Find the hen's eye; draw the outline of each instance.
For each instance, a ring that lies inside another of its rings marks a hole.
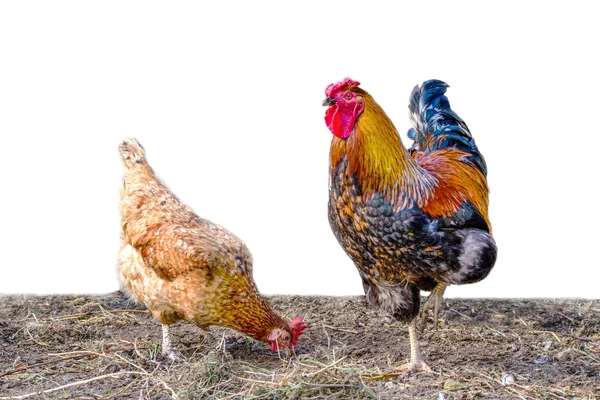
[[[345,97],[346,99],[350,99],[352,98],[352,94],[349,92],[348,92]]]

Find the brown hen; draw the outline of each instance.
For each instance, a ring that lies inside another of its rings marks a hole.
[[[157,177],[147,161],[144,149],[136,139],[125,139],[119,147],[124,169],[124,179],[121,195],[122,244],[119,259],[121,285],[135,300],[146,305],[155,319],[161,323],[163,328],[163,355],[173,359],[179,358],[180,354],[172,345],[169,334],[169,325],[179,320],[190,321],[206,331],[211,324],[234,329],[260,341],[267,342],[273,350],[293,348],[306,325],[302,321],[302,316],[297,316],[289,324],[276,314],[260,294],[252,278],[252,256],[245,244],[236,236],[224,228],[196,215],[192,209],[180,201]]]

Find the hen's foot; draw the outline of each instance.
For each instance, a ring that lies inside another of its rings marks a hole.
[[[173,361],[186,360],[183,356],[172,344],[169,331],[169,326],[165,324],[162,324],[163,341],[162,344],[162,355],[167,358]]]
[[[163,357],[167,358],[173,361],[185,361],[185,357],[181,354],[179,350],[174,347],[167,347],[162,349],[162,353]]]
[[[438,319],[439,311],[443,303],[443,296],[448,285],[449,284],[443,283],[438,283],[432,291],[423,306],[422,310],[420,314],[421,322],[421,333],[425,330],[427,326],[428,313],[431,309],[433,312],[434,328],[437,329],[438,327]]]

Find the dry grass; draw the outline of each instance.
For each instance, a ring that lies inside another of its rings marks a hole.
[[[365,309],[360,298],[272,297],[274,307],[289,315],[305,310],[310,327],[295,354],[288,357],[271,353],[267,348],[230,331],[217,328],[211,340],[189,324],[179,324],[172,330],[187,361],[174,363],[161,359],[159,346],[160,330],[145,310],[129,303],[118,293],[105,297],[46,297],[14,296],[0,298],[0,399],[386,399],[407,398],[472,399],[479,398],[502,399],[598,399],[600,391],[600,301],[517,301],[449,300],[439,331],[424,333],[422,349],[436,373],[403,375],[393,369],[407,357],[407,332],[388,317]]]
[[[105,380],[112,387],[101,394],[90,395],[89,398],[100,399],[129,398],[139,392],[139,398],[155,399],[159,398],[180,399],[213,398],[229,399],[318,398],[379,398],[364,381],[381,375],[352,364],[345,355],[336,359],[335,352],[328,353],[323,351],[320,358],[304,355],[279,358],[277,367],[268,369],[240,360],[234,360],[226,351],[210,350],[204,354],[194,355],[190,361],[176,363],[156,361],[158,348],[150,343],[130,343],[130,347],[108,350],[101,349],[63,353],[48,353],[49,361],[28,366],[21,366],[4,372],[2,376],[7,382],[26,383],[32,389],[25,393],[0,398],[0,400],[34,398],[51,393],[58,397],[67,397],[98,381]],[[65,384],[52,384],[52,375],[73,373],[91,377],[72,381]]]

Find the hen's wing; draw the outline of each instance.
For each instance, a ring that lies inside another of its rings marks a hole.
[[[236,264],[241,263],[245,251],[245,247],[242,242],[223,228],[206,221],[203,225],[191,228],[175,224],[160,224],[149,226],[144,233],[130,244],[140,253],[146,266],[151,268],[163,279],[172,280],[195,269],[204,269],[206,274],[210,275],[213,269],[219,267],[239,268]],[[251,274],[251,262],[243,266],[246,273]]]

